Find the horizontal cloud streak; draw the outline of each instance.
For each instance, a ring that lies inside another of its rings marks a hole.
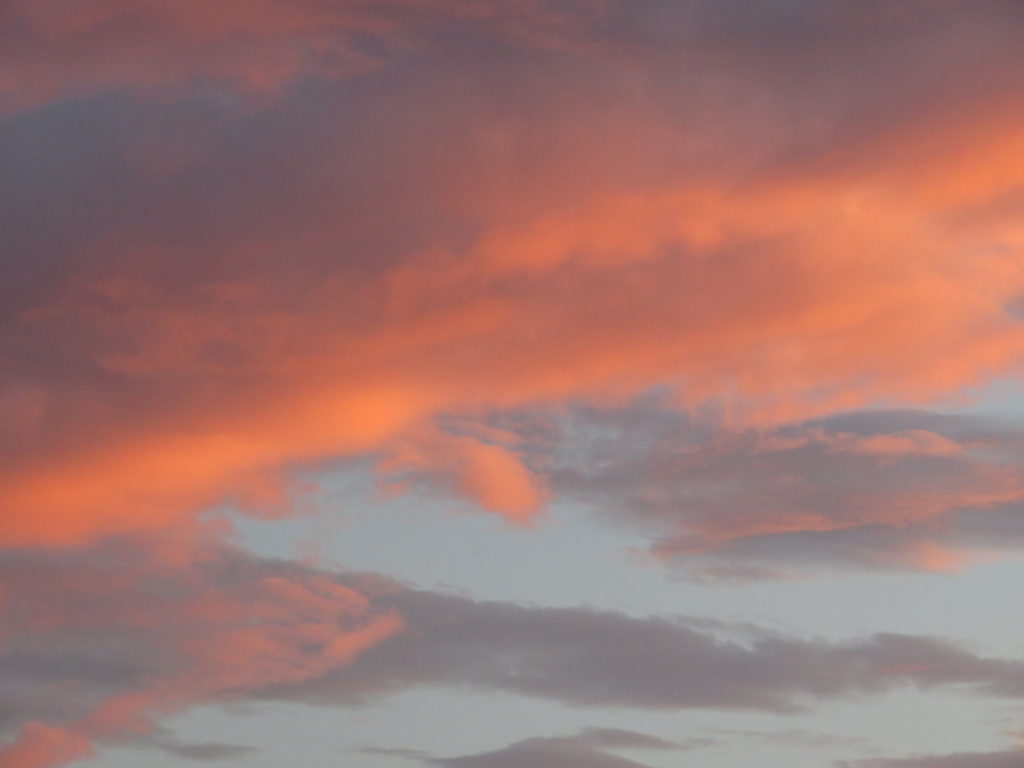
[[[476,602],[451,595],[412,591],[400,591],[377,598],[402,615],[410,630],[365,653],[357,663],[322,678],[283,690],[280,695],[324,702],[356,702],[412,687],[437,686],[503,691],[590,707],[624,706],[656,709],[717,708],[794,711],[816,700],[884,691],[896,686],[913,685],[925,688],[950,686],[992,695],[1014,697],[1024,695],[1024,666],[1015,661],[983,658],[935,638],[883,634],[846,644],[790,637],[754,627],[736,627],[681,618],[636,619],[621,614],[580,609],[529,608],[505,603]]]
[[[0,676],[3,680],[2,707],[10,713],[3,730],[18,728],[12,742],[0,749],[0,763],[11,768],[42,768],[91,754],[93,742],[151,737],[153,744],[192,760],[236,756],[241,749],[223,745],[183,745],[153,732],[156,720],[196,705],[231,700],[273,683],[295,682],[350,662],[362,652],[403,628],[396,613],[375,608],[362,593],[314,573],[255,573],[241,559],[229,564],[212,552],[191,562],[163,561],[154,550],[112,542],[104,548],[59,556],[27,552],[0,553]]]
[[[972,556],[1015,551],[1024,543],[1021,512],[1024,484],[1019,467],[1024,454],[1024,436],[1016,424],[990,417],[910,411],[865,411],[765,428],[732,428],[714,416],[685,416],[652,397],[615,409],[582,408],[540,416],[528,413],[494,418],[517,434],[523,460],[539,468],[539,479],[559,498],[584,503],[608,519],[630,521],[652,536],[652,552],[699,575],[737,578],[818,568],[864,568],[943,570],[969,561]]]
[[[788,635],[753,626],[682,617],[639,618],[582,608],[537,608],[405,588],[377,575],[337,574],[223,549],[194,560],[186,575],[134,545],[113,541],[89,551],[29,550],[0,556],[0,585],[5,595],[0,652],[0,711],[6,712],[2,728],[13,740],[0,754],[11,766],[57,765],[89,752],[94,744],[133,740],[197,758],[236,754],[237,749],[176,743],[157,730],[161,718],[197,705],[239,700],[294,701],[352,707],[411,689],[436,688],[512,693],[582,707],[624,707],[661,710],[704,708],[794,713],[822,700],[875,694],[905,686],[954,690],[1014,699],[1024,697],[1024,662],[982,656],[938,638],[885,634],[840,643]],[[584,741],[540,743],[544,750],[632,746],[614,732],[594,731]]]
[[[399,751],[367,749],[368,753],[391,754],[408,757],[428,765],[455,768],[516,768],[541,765],[547,768],[645,768],[640,763],[618,756],[609,751],[617,748],[665,750],[683,749],[686,745],[676,744],[648,735],[620,729],[588,729],[574,736],[530,738],[491,752],[447,758]]]
[[[236,88],[252,96],[273,95],[291,80],[317,74],[340,78],[360,76],[386,63],[388,56],[425,43],[448,27],[457,26],[468,35],[554,44],[570,35],[585,11],[600,9],[600,0],[575,0],[558,8],[544,1],[528,0],[511,9],[498,2],[473,3],[455,0],[247,0],[245,6],[213,7],[197,2],[105,0],[73,8],[51,0],[15,0],[5,6],[0,32],[6,48],[0,74],[9,108],[24,107],[70,95],[124,89],[149,93],[173,92],[195,86],[196,81]]]
[[[974,753],[961,753],[943,756],[915,757],[899,759],[886,759],[863,761],[841,764],[841,768],[1017,768],[1024,759],[1024,751],[1008,751],[1006,752]]]

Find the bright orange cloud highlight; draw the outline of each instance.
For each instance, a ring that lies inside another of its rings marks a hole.
[[[511,521],[525,524],[539,511],[547,495],[539,480],[508,447],[466,435],[454,435],[434,429],[420,431],[399,441],[377,466],[389,486],[401,485],[404,474],[422,475],[440,482],[447,490],[468,498],[485,510],[501,514]]]

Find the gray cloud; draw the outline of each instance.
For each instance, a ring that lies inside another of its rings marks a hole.
[[[962,753],[940,756],[932,756],[885,759],[839,763],[840,768],[1019,768],[1024,765],[1024,751],[1007,751],[1006,752]]]
[[[374,753],[395,755],[417,760],[427,765],[456,768],[646,768],[641,764],[615,754],[610,750],[625,749],[677,750],[687,748],[691,745],[678,744],[645,734],[619,729],[595,728],[585,730],[573,736],[549,737],[538,737],[523,740],[494,751],[454,757],[438,757],[416,752],[397,750],[366,750]]]
[[[448,594],[402,590],[376,599],[403,615],[409,630],[368,651],[355,664],[314,681],[279,690],[275,695],[327,702],[352,703],[411,688],[436,686],[510,692],[582,706],[623,706],[661,709],[712,708],[796,711],[814,700],[880,692],[902,684],[928,688],[945,686],[987,694],[1014,697],[1024,695],[1024,665],[1016,661],[984,658],[936,638],[883,634],[845,644],[785,636],[757,628],[720,626],[683,618],[640,618],[579,608],[535,608],[506,603],[480,602]]]
[[[560,496],[586,503],[606,519],[631,522],[652,536],[651,550],[696,578],[744,580],[786,575],[805,569],[866,568],[904,570],[939,569],[955,565],[961,553],[1011,551],[1024,545],[1024,477],[1019,468],[1024,457],[1024,430],[1012,419],[915,411],[866,411],[769,428],[730,430],[712,416],[690,416],[661,406],[653,399],[615,410],[579,408],[567,416],[550,419],[540,433],[525,415],[520,425],[514,417],[500,423],[522,431],[524,455]]]
[[[18,479],[37,472],[68,484],[55,455],[92,467],[119,490],[131,474],[160,517],[232,495],[235,470],[214,471],[190,493],[153,493],[162,482],[128,470],[111,445],[183,445],[190,456],[198,435],[229,434],[282,448],[246,470],[265,472],[348,445],[345,432],[292,445],[254,415],[297,410],[315,381],[330,393],[363,380],[402,390],[450,393],[424,411],[496,406],[686,380],[709,398],[750,388],[752,400],[865,392],[867,396],[927,395],[974,379],[973,350],[981,348],[992,371],[993,334],[1017,327],[985,270],[979,288],[946,263],[947,227],[967,240],[955,253],[1006,251],[1000,229],[978,231],[978,209],[1007,211],[1003,184],[907,214],[945,222],[940,244],[911,230],[879,233],[843,213],[864,188],[915,201],[934,158],[966,157],[987,127],[955,121],[981,98],[1012,113],[1022,75],[1017,49],[1023,17],[1005,3],[865,4],[798,2],[768,13],[754,2],[524,2],[348,2],[261,0],[258,11],[225,10],[212,17],[199,2],[106,3],[83,16],[33,13],[34,3],[18,0],[0,18],[0,83],[18,91],[0,123],[0,251],[15,279],[0,290],[2,368],[0,454],[18,467],[2,477],[20,544],[42,540],[33,522],[64,511],[42,503],[29,511]],[[144,520],[115,489],[76,519]],[[878,299],[891,283],[962,286],[963,293]],[[842,277],[866,268],[839,245],[855,234],[871,241],[857,250],[878,255],[864,284]],[[880,357],[869,342],[905,316],[896,351]],[[909,273],[888,274],[898,255],[935,250]],[[934,323],[936,306],[965,312],[948,319],[961,344]],[[781,370],[767,350],[784,347],[801,363]],[[845,301],[871,310],[830,324]],[[821,211],[792,205],[790,196],[825,201]]]
[[[15,585],[4,608],[4,645],[0,651],[0,708],[7,733],[32,719],[65,726],[110,700],[140,691],[173,712],[195,704],[244,699],[355,706],[409,690],[432,688],[512,693],[582,707],[625,707],[668,710],[700,708],[796,712],[822,700],[874,694],[905,686],[1024,698],[1024,662],[986,657],[937,638],[886,634],[839,642],[782,634],[755,626],[684,617],[639,617],[584,608],[541,608],[406,588],[380,576],[334,573],[223,549],[209,553],[182,576],[172,564],[162,564],[121,541],[90,550],[5,552],[0,557],[0,587]],[[594,729],[568,742],[534,742],[518,746],[510,760],[530,751],[559,749],[574,760],[582,746],[595,750],[678,746],[610,729]],[[404,628],[397,634],[380,637],[353,661],[324,654],[381,617],[400,616]],[[229,758],[241,748],[228,745],[188,745],[165,739],[154,744],[191,759]],[[112,732],[99,738],[124,738],[131,733]],[[506,760],[504,753],[486,760]]]
[[[189,742],[183,741],[171,733],[160,732],[155,736],[146,740],[139,746],[150,746],[168,754],[186,760],[200,762],[214,762],[235,760],[253,755],[258,752],[257,748],[247,745],[208,741],[204,742]]]
[[[776,744],[797,746],[812,749],[832,748],[837,746],[863,748],[870,747],[870,743],[865,739],[797,728],[774,731],[756,731],[719,728],[715,728],[711,733],[724,739],[741,740],[763,744]]]

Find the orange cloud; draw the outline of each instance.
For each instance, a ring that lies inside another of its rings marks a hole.
[[[5,608],[5,617],[17,628],[7,652],[25,654],[43,648],[53,653],[66,646],[99,671],[92,674],[98,690],[115,692],[92,696],[86,683],[65,681],[67,697],[78,711],[50,722],[26,722],[14,740],[0,750],[0,763],[18,768],[47,768],[89,755],[95,742],[147,736],[157,719],[198,704],[228,700],[257,689],[317,678],[356,659],[361,653],[402,631],[403,621],[394,610],[380,610],[366,596],[323,575],[297,572],[265,573],[227,564],[229,554],[195,552],[184,573],[181,563],[163,563],[147,546],[114,544],[106,556],[85,550],[42,573],[20,574],[17,561],[8,564],[3,578],[20,588]],[[144,675],[124,671],[143,660],[148,671]],[[112,642],[119,651],[112,658],[106,648]],[[146,656],[133,662],[132,653]]]
[[[468,498],[485,510],[501,514],[511,521],[525,523],[537,513],[547,495],[539,480],[513,451],[501,444],[483,441],[474,436],[452,434],[433,429],[420,431],[399,441],[377,466],[387,484],[395,488],[409,475],[434,479],[448,490]]]
[[[65,323],[87,328],[97,339],[125,339],[117,356],[80,347],[103,377],[154,391],[152,406],[120,416],[116,392],[95,391],[98,406],[114,417],[88,427],[95,404],[77,405],[58,382],[40,382],[30,391],[53,415],[49,437],[39,428],[40,449],[12,459],[3,475],[4,538],[12,543],[75,542],[103,532],[165,522],[223,497],[254,474],[274,473],[291,462],[373,450],[436,413],[619,393],[619,397],[668,381],[686,405],[721,402],[742,421],[791,418],[874,400],[922,402],[1015,367],[1024,346],[1022,326],[1004,309],[1018,291],[1016,255],[973,257],[981,243],[879,225],[875,212],[844,216],[827,203],[788,210],[766,196],[716,204],[725,210],[703,211],[703,224],[726,231],[712,247],[687,243],[685,207],[655,196],[638,219],[625,218],[615,237],[638,248],[612,261],[572,257],[610,225],[596,214],[593,234],[583,218],[568,228],[579,242],[558,244],[561,261],[545,267],[496,264],[494,237],[480,251],[410,261],[400,272],[359,285],[331,282],[305,295],[291,317],[268,318],[248,302],[220,305],[184,297],[163,308],[122,295],[116,319],[96,316],[72,302],[25,320],[20,332],[45,344]],[[498,448],[480,448],[459,482],[495,510],[508,505],[492,494],[511,492],[520,511],[534,506]],[[238,349],[239,364],[228,366],[209,356],[219,346]],[[502,252],[538,252],[512,237]],[[672,223],[661,232],[650,228],[651,210]],[[775,218],[773,226],[747,221],[749,211]],[[340,310],[355,302],[371,304],[358,316]],[[493,481],[502,471],[513,485],[499,492]],[[925,214],[909,209],[903,220],[916,222]],[[181,389],[160,394],[163,380]],[[268,283],[259,291],[279,302]],[[258,340],[249,331],[267,328]]]
[[[226,84],[251,96],[273,96],[290,82],[303,76],[354,77],[374,71],[386,55],[365,44],[371,38],[392,51],[420,46],[434,23],[455,23],[496,38],[528,38],[539,44],[564,45],[572,36],[579,13],[601,8],[601,0],[577,0],[574,7],[555,8],[542,0],[528,0],[510,8],[498,2],[468,2],[464,0],[247,0],[243,6],[167,0],[100,0],[85,6],[68,6],[56,0],[16,0],[6,5],[0,27],[6,38],[5,58],[0,63],[0,81],[7,100],[0,107],[29,108],[63,96],[125,88],[158,94],[173,93],[199,82]]]
[[[318,677],[401,631],[401,620],[358,591],[306,574],[210,579],[195,551],[202,510],[227,501],[269,515],[289,506],[289,473],[310,462],[374,454],[384,476],[426,482],[522,525],[535,517],[551,494],[600,492],[664,531],[658,551],[707,559],[715,567],[811,560],[940,569],[957,564],[963,542],[993,542],[1022,489],[1016,465],[939,429],[740,431],[867,405],[925,403],[1019,369],[1024,352],[1024,255],[1020,14],[994,3],[804,3],[787,26],[718,2],[395,0],[99,0],[71,5],[56,0],[11,0],[0,13],[0,245],[11,280],[0,287],[0,547],[81,547],[119,535],[152,535],[147,566],[68,576],[55,567],[40,605],[25,605],[26,584],[0,585],[0,610],[40,637],[109,628],[157,643],[168,661],[150,678],[26,726],[0,757],[17,768],[42,768],[85,755],[95,742],[146,732],[161,715],[248,689]],[[625,456],[618,479],[549,477],[515,438],[465,426],[481,414],[586,401],[617,405],[653,387],[670,392],[677,411],[713,407],[735,431],[678,455]]]
[[[0,412],[12,425],[2,442],[0,539],[12,544],[81,543],[111,532],[186,522],[200,508],[233,497],[280,505],[280,475],[297,463],[379,450],[438,416],[575,399],[623,399],[651,387],[672,387],[685,408],[713,404],[739,423],[776,422],[874,402],[925,402],[1020,368],[1024,330],[1012,307],[1023,290],[1020,237],[1006,212],[1020,169],[1010,162],[1023,120],[1011,88],[974,89],[900,62],[926,42],[960,62],[963,17],[947,7],[923,30],[896,20],[893,36],[879,43],[865,18],[825,15],[828,24],[852,24],[842,46],[808,82],[794,77],[785,62],[752,67],[776,42],[713,37],[707,61],[684,47],[670,54],[654,43],[647,13],[667,13],[664,35],[718,28],[714,9],[624,11],[613,3],[579,4],[564,12],[538,0],[513,13],[454,1],[428,4],[261,0],[244,12],[199,4],[108,0],[69,14],[53,3],[15,4],[5,18],[52,42],[71,40],[99,63],[48,74],[26,66],[7,71],[30,91],[84,96],[11,115],[0,138],[6,164],[40,182],[21,191],[3,245],[25,262],[25,288],[9,298]],[[542,497],[501,447],[460,443],[443,474],[487,507],[523,520]],[[367,29],[405,41],[412,67],[383,55],[358,76],[333,71],[321,56]],[[248,93],[248,83],[275,82],[258,106],[227,106],[197,85],[197,71],[224,80],[225,92]],[[881,93],[870,69],[850,75],[848,57],[877,44],[895,57]],[[436,33],[439,18],[501,43],[488,58]],[[1006,54],[1002,19],[988,6],[978,17],[993,34],[992,63]],[[155,38],[162,44],[114,57],[106,43]],[[821,100],[835,82],[850,77],[838,103]],[[270,48],[314,57],[276,64]],[[252,61],[280,70],[266,77],[246,71]],[[330,73],[330,83],[304,81],[299,72]],[[63,172],[43,174],[39,157],[50,157]],[[142,86],[171,82],[176,86],[158,97]]]
[[[11,745],[0,749],[0,757],[9,768],[48,768],[91,756],[93,751],[89,740],[75,733],[39,722],[34,722],[23,725],[16,741]]]
[[[689,418],[651,402],[638,401],[623,409],[578,408],[556,421],[546,441],[533,445],[532,463],[545,468],[543,475],[556,497],[584,503],[603,517],[634,522],[652,537],[651,552],[691,575],[747,579],[833,569],[951,570],[993,556],[1018,551],[1023,543],[1019,522],[1024,480],[1019,468],[1022,442],[1017,427],[976,416],[939,414],[922,411],[858,411],[796,424],[729,429],[716,419]]]

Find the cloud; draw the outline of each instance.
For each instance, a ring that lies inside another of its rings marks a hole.
[[[351,663],[360,653],[403,629],[396,613],[378,609],[365,596],[322,575],[255,571],[237,557],[228,562],[212,551],[191,562],[167,561],[154,549],[111,542],[99,549],[59,555],[28,551],[0,553],[0,591],[4,596],[0,641],[0,675],[4,680],[4,707],[12,712],[3,729],[14,736],[0,751],[0,762],[12,768],[46,768],[92,753],[95,743],[136,738],[186,759],[211,760],[233,758],[246,748],[219,744],[183,744],[155,729],[160,719],[193,706],[236,699],[264,686],[319,676],[331,668]]]
[[[77,544],[122,531],[188,524],[197,510],[226,500],[280,508],[281,473],[309,461],[379,451],[431,428],[437,417],[579,399],[620,399],[661,384],[686,408],[715,402],[741,423],[785,420],[868,402],[920,402],[1015,369],[1024,349],[1024,329],[1012,308],[1021,291],[1014,143],[1020,137],[1014,52],[1021,15],[996,4],[950,4],[934,15],[915,5],[893,17],[882,5],[795,4],[794,22],[816,32],[806,42],[743,3],[526,3],[509,12],[502,3],[261,1],[251,8],[210,10],[206,4],[107,0],[72,13],[51,2],[7,4],[2,23],[5,37],[23,36],[4,71],[19,104],[1,123],[0,246],[19,280],[3,297],[2,472],[0,539],[13,545]],[[505,448],[474,446],[447,436],[471,460],[435,476],[518,523],[535,513],[544,496]],[[353,48],[370,63],[348,67]],[[902,435],[890,452],[923,436]]]
[[[710,731],[717,737],[735,740],[740,739],[765,745],[782,745],[797,746],[809,749],[823,749],[839,746],[864,748],[869,746],[868,740],[855,737],[843,736],[798,728],[774,731],[754,731],[719,728]]]
[[[15,768],[40,768],[79,758],[111,740],[147,738],[163,716],[199,703],[270,696],[350,703],[424,685],[507,691],[582,706],[749,708],[788,711],[814,701],[914,684],[1020,696],[1020,664],[978,656],[935,639],[882,635],[845,644],[576,609],[552,610],[474,601],[247,558],[199,540],[227,535],[203,511],[227,503],[260,515],[287,514],[298,497],[293,471],[341,457],[372,456],[383,481],[424,485],[525,525],[558,493],[651,528],[656,553],[716,577],[772,573],[808,564],[939,569],[954,565],[963,550],[1021,543],[1018,437],[971,421],[893,413],[818,419],[835,410],[932,401],[1020,368],[1024,342],[1021,320],[1024,86],[1019,50],[1024,14],[1008,2],[796,2],[769,12],[753,0],[526,0],[252,0],[244,4],[175,0],[9,0],[0,11],[0,247],[7,279],[0,288],[0,725],[11,738],[0,759]],[[486,414],[547,414],[580,402],[614,408],[655,387],[670,393],[670,408],[590,425],[562,448],[593,457],[589,465],[539,453],[526,437],[481,429]],[[500,766],[538,749],[561,759],[624,765],[594,733],[454,759]],[[232,745],[164,743],[183,758],[237,755]],[[694,436],[683,416],[707,407],[723,415],[723,428]]]
[[[543,766],[547,768],[645,768],[641,764],[614,754],[608,750],[631,749],[677,750],[686,747],[656,737],[621,729],[596,728],[585,730],[573,736],[529,738],[491,752],[454,757],[437,757],[401,750],[364,750],[371,753],[391,754],[417,760],[427,765],[455,768],[518,768],[522,766]]]
[[[245,745],[216,742],[183,742],[172,735],[164,733],[157,736],[151,740],[151,744],[158,749],[170,755],[187,760],[204,762],[219,761],[227,761],[252,755],[257,752],[257,748]]]
[[[245,748],[230,745],[182,743],[160,727],[163,719],[195,706],[238,701],[275,701],[353,707],[411,690],[435,688],[521,695],[584,708],[619,707],[656,710],[705,709],[780,712],[801,712],[821,701],[861,697],[909,686],[1015,699],[1024,698],[1024,664],[1016,660],[987,657],[939,638],[886,634],[837,642],[692,617],[637,617],[585,608],[540,608],[412,589],[371,574],[339,574],[294,563],[261,559],[238,550],[215,548],[195,556],[186,568],[137,543],[112,540],[89,550],[28,549],[0,555],[0,589],[5,596],[0,641],[0,710],[7,743],[0,751],[5,766],[49,768],[117,742],[155,747],[189,759],[229,759]],[[538,749],[574,757],[581,751],[702,746],[704,742],[665,742],[606,727],[565,739],[541,740],[518,745],[511,760]]]
[[[1018,768],[1024,759],[1024,753],[1017,751],[1006,752],[962,753],[941,756],[915,757],[896,759],[886,759],[841,763],[842,768]]]
[[[231,87],[251,96],[272,95],[293,80],[311,76],[356,77],[383,65],[388,58],[440,35],[445,24],[457,27],[465,34],[498,40],[521,37],[553,46],[570,33],[581,12],[598,4],[584,0],[558,5],[530,0],[510,9],[497,2],[471,3],[460,0],[252,0],[244,7],[211,7],[197,2],[103,0],[88,7],[70,8],[52,0],[37,2],[15,0],[5,7],[0,29],[7,51],[0,72],[8,108],[27,108],[52,99],[111,90],[129,90],[164,95],[199,85]]]
[[[810,569],[877,568],[911,570],[948,570],[981,556],[1016,550],[1021,545],[1020,513],[1024,482],[1019,469],[1024,445],[1018,424],[989,417],[910,411],[863,411],[766,428],[733,428],[712,416],[685,416],[649,397],[620,408],[583,408],[550,417],[547,429],[524,448],[544,471],[541,478],[558,497],[584,503],[610,520],[631,522],[652,537],[651,552],[699,577],[720,578],[793,574]]]
[[[628,707],[658,709],[705,708],[796,712],[820,700],[876,693],[907,685],[928,689],[948,686],[981,694],[1015,698],[1024,694],[1024,667],[1018,662],[983,657],[937,638],[886,634],[840,643],[782,635],[755,627],[721,625],[682,617],[631,618],[622,614],[577,608],[533,608],[508,603],[480,602],[443,593],[399,590],[375,598],[401,615],[409,630],[364,653],[354,665],[297,685],[277,686],[267,694],[275,698],[352,705],[413,688],[439,687],[512,693],[584,707]]]
[[[440,490],[468,498],[482,509],[503,514],[509,520],[525,522],[533,518],[542,506],[547,495],[538,477],[526,467],[514,448],[469,434],[455,434],[439,429],[421,430],[401,438],[387,450],[377,469],[387,487],[404,489],[414,486],[437,486]]]

